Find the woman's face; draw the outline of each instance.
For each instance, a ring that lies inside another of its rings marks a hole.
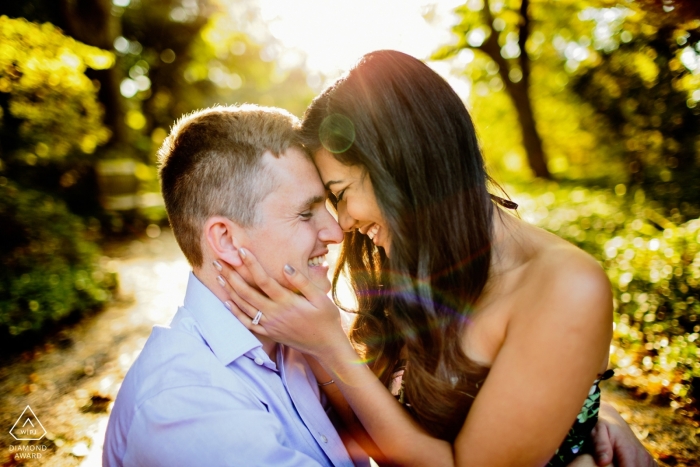
[[[361,166],[347,166],[337,161],[333,155],[324,148],[314,154],[314,160],[326,189],[332,194],[330,199],[335,200],[339,226],[345,231],[357,230],[370,237],[376,246],[384,248],[385,252],[389,256],[391,243],[390,232],[378,206],[370,178]]]

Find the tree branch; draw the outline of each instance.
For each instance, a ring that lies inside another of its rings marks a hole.
[[[519,63],[522,73],[522,81],[526,87],[529,85],[530,67],[529,57],[527,56],[526,44],[529,37],[530,29],[530,21],[528,13],[529,0],[522,0],[520,10],[520,24],[518,42],[520,50]]]

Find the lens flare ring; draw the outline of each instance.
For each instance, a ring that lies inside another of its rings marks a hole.
[[[329,115],[324,119],[319,128],[319,139],[323,147],[331,153],[336,154],[342,153],[346,151],[352,146],[355,141],[356,136],[355,127],[352,121],[347,117],[341,114],[334,113]]]

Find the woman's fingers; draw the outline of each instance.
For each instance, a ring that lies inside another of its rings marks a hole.
[[[340,320],[338,310],[330,299],[303,274],[287,266],[284,271],[285,277],[290,279],[291,287],[302,292],[308,299],[282,286],[265,272],[252,254],[247,250],[239,248],[239,254],[244,264],[234,269],[220,260],[213,265],[219,272],[217,280],[230,300],[231,311],[249,330],[313,355],[329,348],[329,344],[346,338]],[[260,316],[260,320],[255,320],[256,315]]]
[[[298,271],[290,265],[285,265],[284,272],[291,284],[298,290],[312,303],[317,304],[316,300],[321,296],[327,298],[325,293],[318,288],[308,277]]]
[[[269,308],[270,301],[259,292],[245,282],[241,276],[236,271],[228,270],[228,280],[225,279],[223,275],[227,270],[223,269],[222,274],[217,277],[217,281],[220,285],[237,305],[247,314],[249,314],[252,319],[258,310],[264,308]]]
[[[240,322],[250,330],[264,336],[268,336],[268,332],[263,327],[263,315],[261,311],[241,298],[236,291],[223,280],[222,276],[218,276],[217,280],[224,288],[231,298],[223,303]],[[245,283],[237,273],[233,272],[234,283],[239,282]]]
[[[250,251],[243,248],[239,248],[238,252],[244,264],[248,269],[251,274],[256,285],[269,297],[275,301],[279,301],[288,296],[291,292],[283,287],[274,279],[270,277]]]
[[[245,313],[234,303],[228,301],[224,303],[234,316],[248,329],[256,334],[264,336],[269,337],[266,329],[262,326],[262,322],[257,324],[253,324],[253,320]]]
[[[248,316],[252,320],[256,315],[258,310],[253,306],[248,303],[244,300],[234,291],[228,293],[231,299],[226,302],[232,303],[240,310]]]

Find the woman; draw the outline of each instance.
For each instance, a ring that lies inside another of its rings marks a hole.
[[[358,303],[358,315],[349,336],[366,365],[357,364],[357,355],[342,330],[336,306],[291,268],[284,268],[288,278],[303,294],[304,298],[273,285],[250,254],[240,253],[267,297],[247,286],[235,272],[226,273],[236,314],[250,329],[312,355],[328,374],[317,368],[319,381],[334,399],[339,391],[387,458],[399,465],[565,465],[588,448],[587,440],[597,417],[598,381],[606,369],[612,329],[612,302],[609,282],[597,262],[578,248],[505,212],[515,204],[489,194],[489,183],[471,119],[462,102],[446,82],[420,61],[396,51],[379,51],[365,55],[353,69],[316,98],[304,116],[301,135],[316,164],[346,235],[334,276],[334,298],[341,272],[347,273]]]

